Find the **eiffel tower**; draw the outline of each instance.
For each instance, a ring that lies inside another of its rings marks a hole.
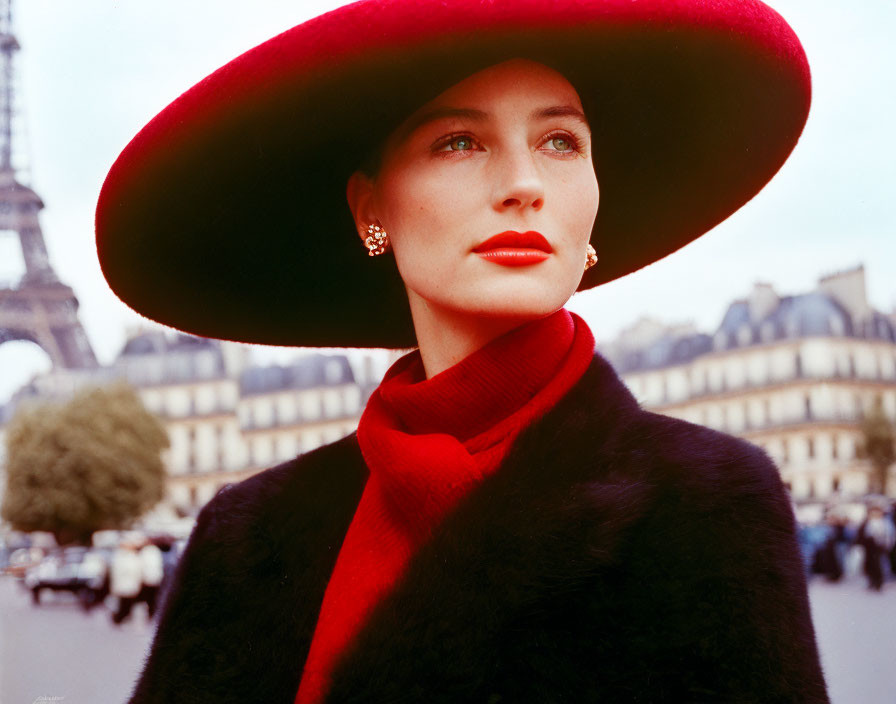
[[[26,271],[18,282],[0,283],[0,344],[14,340],[27,340],[37,344],[48,354],[54,367],[71,369],[97,367],[96,358],[77,315],[78,302],[72,289],[60,282],[49,261],[38,215],[44,204],[35,192],[18,181],[12,162],[13,150],[13,56],[20,47],[12,31],[11,0],[0,0],[0,237],[18,236]]]

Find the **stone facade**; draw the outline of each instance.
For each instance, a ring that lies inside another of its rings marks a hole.
[[[886,415],[896,419],[896,326],[892,317],[871,309],[866,296],[863,266],[821,278],[816,291],[781,297],[769,284],[757,283],[749,297],[732,302],[714,334],[699,333],[692,325],[668,326],[646,318],[637,322],[615,340],[598,348],[609,358],[644,407],[743,437],[765,449],[781,469],[782,477],[796,501],[864,495],[869,489],[869,463],[862,458],[861,418],[880,394]],[[896,486],[891,478],[887,493],[896,496]]]

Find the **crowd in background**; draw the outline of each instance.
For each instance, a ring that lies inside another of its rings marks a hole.
[[[40,605],[42,591],[68,591],[73,593],[86,611],[102,606],[108,609],[112,623],[119,625],[130,618],[136,605],[145,603],[148,618],[152,620],[163,600],[186,542],[166,535],[148,536],[136,533],[125,533],[112,545],[88,548],[58,548],[48,551],[33,547],[16,550],[11,556],[4,555],[3,571],[16,577],[31,594],[35,605]],[[896,580],[896,501],[879,497],[867,502],[864,511],[857,515],[855,505],[833,503],[825,507],[821,519],[815,522],[798,524],[798,536],[807,578],[839,582],[847,578],[864,576],[869,590],[880,592],[888,580]]]
[[[869,503],[864,518],[859,521],[853,520],[844,506],[833,504],[826,508],[822,521],[816,524],[799,525],[799,538],[805,566],[809,577],[816,576],[837,583],[848,576],[861,572],[867,580],[868,590],[881,591],[885,582],[896,577],[896,502],[878,500]]]

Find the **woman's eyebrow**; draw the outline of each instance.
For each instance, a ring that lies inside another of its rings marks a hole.
[[[554,106],[543,108],[533,111],[530,115],[530,119],[541,119],[555,117],[571,117],[576,119],[582,123],[590,132],[591,127],[584,113],[579,109],[573,106],[567,105],[562,106]]]
[[[474,108],[465,108],[444,106],[432,109],[410,117],[400,129],[396,137],[400,141],[425,125],[440,119],[453,118],[464,118],[478,122],[483,122],[493,117],[490,113]],[[590,126],[583,112],[574,106],[566,105],[560,105],[536,109],[530,113],[530,119],[534,120],[555,117],[571,117],[577,119],[590,130]]]

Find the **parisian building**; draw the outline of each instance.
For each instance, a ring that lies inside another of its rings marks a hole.
[[[714,334],[700,332],[691,324],[667,325],[644,317],[606,345],[598,345],[644,408],[737,435],[765,449],[780,469],[782,479],[796,502],[858,497],[869,492],[870,463],[862,457],[861,419],[879,395],[888,418],[896,419],[896,315],[875,311],[868,302],[864,266],[820,277],[815,290],[795,295],[781,295],[768,283],[756,283],[747,297],[731,302]],[[886,493],[896,495],[892,477]]]
[[[237,418],[246,448],[246,471],[254,472],[338,439],[354,431],[370,390],[357,383],[347,357],[340,355],[312,355],[293,365],[247,369],[240,377],[240,399],[237,411]]]
[[[3,437],[3,425],[10,420],[17,405],[30,400],[63,400],[82,388],[125,380],[136,389],[145,407],[163,422],[171,445],[162,453],[167,472],[166,499],[144,520],[148,523],[196,514],[223,484],[245,479],[253,474],[353,432],[368,397],[399,352],[386,350],[341,350],[333,353],[298,351],[296,360],[284,365],[251,366],[247,346],[155,329],[132,333],[112,365],[91,370],[54,370],[38,376],[16,393],[10,403],[0,410],[0,445]]]
[[[780,470],[784,482],[797,502],[862,496],[869,491],[869,462],[861,457],[861,419],[879,394],[888,417],[896,419],[896,312],[888,316],[870,307],[867,298],[863,266],[822,277],[812,292],[783,296],[767,283],[756,283],[748,296],[731,303],[715,333],[700,332],[691,324],[665,324],[643,317],[610,342],[597,345],[645,408],[743,437],[766,450]],[[152,329],[133,333],[112,365],[91,370],[55,370],[36,377],[0,409],[0,437],[17,404],[30,399],[64,399],[83,387],[124,379],[136,388],[145,406],[165,423],[171,445],[162,456],[168,472],[166,498],[153,515],[194,515],[224,483],[237,481],[353,432],[368,397],[390,364],[403,352],[380,350],[307,351],[288,365],[252,366],[246,346]],[[892,482],[887,493],[896,495]]]

